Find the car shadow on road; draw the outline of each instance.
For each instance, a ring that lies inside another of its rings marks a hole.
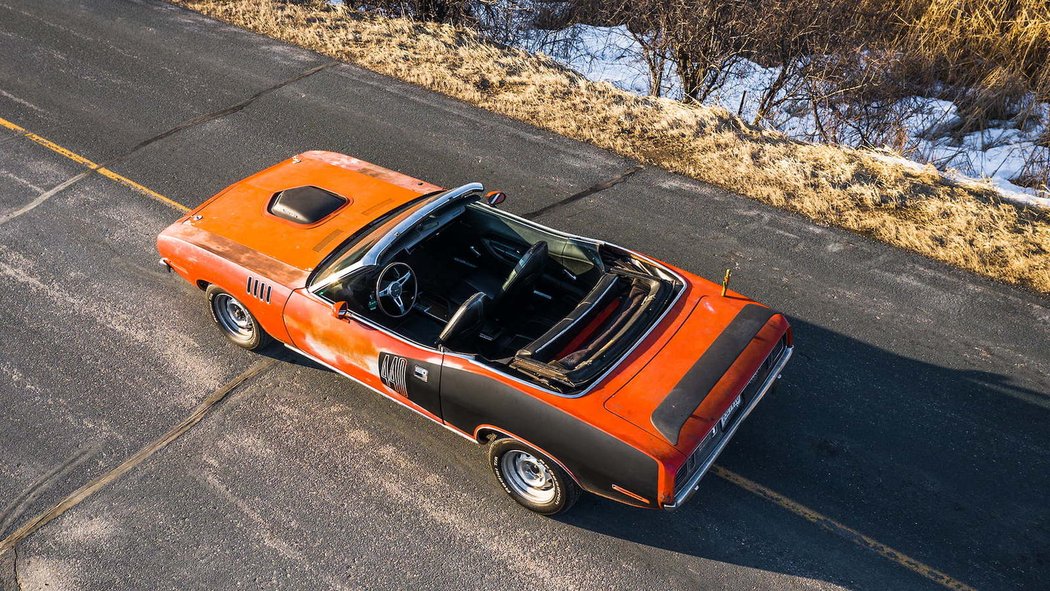
[[[1015,377],[970,368],[981,363],[980,358],[951,360],[952,368],[899,355],[814,324],[793,319],[797,351],[779,387],[760,404],[719,459],[718,464],[949,575],[977,587],[1015,588],[1038,587],[1050,568],[1050,515],[1044,498],[1050,487],[1050,401],[1034,369]],[[689,504],[673,513],[639,510],[589,496],[559,521],[597,533],[701,558],[831,582],[853,588],[937,587],[917,574],[711,473]]]
[[[900,355],[821,326],[793,319],[797,350],[777,390],[766,397],[746,421],[717,464],[978,589],[1038,587],[1050,564],[1050,514],[1045,503],[1045,491],[1050,489],[1050,398],[1033,370],[1017,377],[973,369],[980,357],[952,360],[953,368]],[[703,559],[797,577],[820,580],[855,589],[938,588],[933,583],[841,535],[836,534],[711,473],[690,502],[674,513],[639,510],[588,494],[559,522],[591,532]],[[293,364],[326,371],[332,370],[275,344],[259,353]],[[487,471],[477,468],[478,480],[487,483]]]

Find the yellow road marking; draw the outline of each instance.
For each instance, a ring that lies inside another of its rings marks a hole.
[[[98,167],[97,172],[102,175],[124,185],[149,197],[172,207],[183,212],[189,211],[190,208],[144,186],[105,167]]]
[[[899,551],[813,510],[787,497],[721,466],[715,464],[710,471],[725,480],[773,503],[811,522],[832,533],[843,537],[857,545],[869,549],[899,565],[947,588],[958,591],[975,591],[974,588],[948,575],[906,555]]]
[[[79,155],[42,137],[30,132],[24,132],[23,135],[27,138],[44,147],[81,165],[95,170],[99,165],[86,158]]]
[[[105,177],[143,194],[150,198],[183,212],[189,211],[190,208],[136,182],[94,162],[41,136],[35,134],[16,124],[0,117],[0,126],[13,131],[34,142]]]
[[[1,126],[14,131],[21,134],[27,133],[25,129],[13,123],[2,118],[0,118],[0,126]]]
[[[903,567],[943,586],[958,591],[977,591],[972,587],[899,551],[815,511],[772,490],[718,465],[714,465],[710,471],[727,481],[769,501],[815,524],[832,533],[842,536],[856,544],[869,549]],[[0,117],[0,126],[12,130],[37,143],[106,177],[167,205],[184,212],[190,208],[69,150]],[[30,532],[21,532],[21,536],[11,535],[9,539],[0,541],[0,555],[16,541]],[[31,531],[43,524],[37,523]],[[51,515],[48,521],[58,515]]]

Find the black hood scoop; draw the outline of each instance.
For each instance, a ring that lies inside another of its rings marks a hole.
[[[314,224],[323,220],[348,203],[350,200],[326,190],[312,186],[305,186],[296,188],[287,189],[274,195],[267,209],[273,215],[291,222],[306,225]]]

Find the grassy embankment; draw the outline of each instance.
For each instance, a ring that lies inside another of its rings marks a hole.
[[[1050,214],[1002,203],[989,189],[947,181],[931,167],[917,171],[870,152],[792,141],[779,134],[749,127],[722,109],[688,106],[672,100],[638,97],[605,84],[591,82],[545,58],[485,43],[473,32],[444,25],[362,15],[321,4],[284,4],[269,0],[171,0],[208,16],[409,82],[537,126],[657,166],[698,179],[801,214],[817,222],[842,227],[977,273],[1050,294]]]

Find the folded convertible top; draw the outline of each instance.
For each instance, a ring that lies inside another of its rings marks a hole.
[[[548,331],[518,351],[510,363],[510,367],[561,388],[578,389],[601,375],[624,355],[648,329],[663,310],[674,291],[668,282],[625,269],[611,268],[577,307]]]

